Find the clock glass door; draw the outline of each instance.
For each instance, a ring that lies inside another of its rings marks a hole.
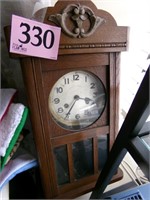
[[[72,71],[60,77],[54,85],[50,93],[49,98],[49,109],[56,123],[62,127],[69,130],[79,130],[87,127],[95,122],[101,115],[105,107],[106,103],[106,94],[104,86],[100,79],[95,75],[89,72],[85,71]]]

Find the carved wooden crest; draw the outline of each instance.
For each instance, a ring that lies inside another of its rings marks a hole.
[[[87,37],[93,34],[98,27],[104,23],[105,23],[105,19],[102,18],[98,16],[95,16],[94,12],[88,7],[84,5],[78,4],[70,4],[63,10],[62,14],[58,14],[52,15],[49,16],[48,20],[53,22],[61,27],[64,33],[66,33],[68,36],[76,38],[80,38]],[[69,23],[70,26],[68,26]]]

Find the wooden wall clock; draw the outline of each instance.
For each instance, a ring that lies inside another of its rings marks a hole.
[[[109,152],[115,139],[118,129],[119,89],[119,58],[120,52],[126,50],[127,40],[127,27],[123,27],[117,26],[116,22],[112,16],[107,12],[102,10],[98,10],[90,0],[78,1],[63,1],[59,0],[54,7],[47,8],[44,17],[44,23],[61,27],[62,31],[60,40],[58,60],[51,60],[33,57],[21,57],[21,65],[24,79],[27,90],[28,101],[31,112],[30,114],[32,123],[34,136],[38,154],[41,176],[46,198],[52,199],[57,198],[73,198],[85,193],[91,191],[106,160]],[[34,14],[37,20],[41,19],[43,9]],[[114,179],[115,181],[121,176],[117,173]]]

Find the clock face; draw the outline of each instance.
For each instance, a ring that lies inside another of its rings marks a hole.
[[[84,71],[72,71],[62,76],[54,85],[49,95],[48,103],[50,112],[54,118],[55,122],[63,128],[70,130],[79,130],[87,127],[94,123],[101,115],[105,107],[106,101],[106,94],[104,86],[99,78],[90,72]]]

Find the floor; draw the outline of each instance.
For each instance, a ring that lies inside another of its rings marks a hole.
[[[116,193],[123,191],[127,189],[135,187],[140,184],[138,180],[141,177],[138,177],[136,173],[138,168],[137,164],[135,162],[130,155],[130,154],[127,153],[124,159],[119,167],[122,169],[124,176],[123,174],[123,179],[107,186],[106,190],[104,191],[105,195],[105,196],[109,196]],[[89,199],[91,194],[92,193],[88,193],[86,194],[81,196],[76,199]],[[142,175],[143,177],[143,174]]]
[[[39,181],[35,186],[34,182],[34,178],[33,177],[37,176],[38,171],[36,171],[30,170],[30,171],[22,173],[22,175],[18,176],[17,176],[9,183],[9,187],[7,184],[3,189],[3,191],[0,191],[0,200],[17,199],[43,199],[43,193],[41,189],[42,188]],[[111,194],[114,194],[136,186],[144,183],[143,180],[144,175],[143,175],[141,171],[139,170],[137,165],[129,154],[127,154],[121,164],[120,167],[123,171],[124,176],[121,180],[108,186],[105,191],[105,195],[108,196]],[[81,196],[77,198],[76,199],[76,200],[81,199],[89,199],[91,194],[92,193],[88,193],[86,194]]]

